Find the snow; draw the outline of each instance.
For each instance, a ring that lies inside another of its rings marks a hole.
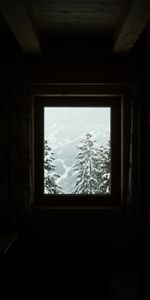
[[[86,141],[86,134],[92,135],[91,146],[94,142],[93,154],[96,164],[98,163],[97,158],[98,160],[99,155],[96,148],[100,146],[105,145],[106,141],[110,138],[110,108],[82,108],[45,108],[45,116],[44,120],[45,124],[44,133],[44,137],[48,142],[49,145],[54,153],[55,163],[61,163],[64,170],[63,174],[57,179],[57,183],[61,184],[62,182],[66,181],[66,183],[70,184],[70,172],[72,171],[72,181],[76,177],[78,173],[76,169],[77,167],[82,166],[85,162],[85,158],[82,154],[83,147],[83,140]],[[88,178],[91,176],[89,168],[93,169],[92,170],[92,174],[95,172],[100,173],[92,159],[90,158],[87,162],[85,166],[88,170]],[[80,158],[80,162],[77,163],[73,171],[72,168],[72,164],[76,157],[77,146],[81,153],[78,153],[78,158]],[[91,181],[97,180],[93,177],[91,177]],[[105,179],[109,177],[106,173]],[[70,155],[72,153],[72,162],[71,160]],[[84,170],[84,176],[87,171]],[[80,182],[80,185],[83,185],[83,182]]]
[[[73,168],[70,166],[70,167],[65,164],[65,160],[61,159],[58,159],[55,161],[59,162],[57,161],[61,162],[64,168],[65,172],[64,171],[63,175],[59,176],[61,177],[57,179],[59,180],[56,180],[60,183],[63,179],[64,181],[68,176],[69,171]]]

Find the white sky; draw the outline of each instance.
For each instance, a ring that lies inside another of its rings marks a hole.
[[[79,138],[83,136],[88,132],[94,133],[95,137],[98,135],[110,137],[110,111],[111,111],[110,107],[46,107],[44,110],[44,131],[45,135],[44,138],[48,140],[53,147],[57,147],[59,140],[68,142]]]

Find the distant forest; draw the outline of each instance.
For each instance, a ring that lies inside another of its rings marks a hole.
[[[74,187],[72,194],[109,194],[111,186],[111,154],[110,141],[108,140],[106,144],[102,146],[97,147],[97,141],[93,139],[93,134],[87,133],[77,146],[77,153],[72,169],[75,178]],[[44,192],[47,194],[64,194],[63,189],[59,183],[61,175],[56,172],[55,157],[53,150],[48,143],[46,139],[44,142]]]

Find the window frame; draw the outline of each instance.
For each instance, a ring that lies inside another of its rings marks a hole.
[[[124,179],[123,172],[123,162],[124,158],[123,153],[123,139],[124,135],[123,132],[124,122],[122,118],[124,110],[123,108],[124,98],[122,93],[110,93],[106,92],[97,94],[89,93],[84,93],[80,94],[76,93],[47,93],[49,94],[43,93],[34,94],[33,99],[34,121],[33,131],[34,139],[34,205],[39,206],[53,208],[105,208],[123,207],[123,183]],[[43,146],[44,138],[44,121],[43,116],[44,106],[66,106],[70,107],[77,106],[93,107],[94,106],[99,107],[103,105],[104,107],[111,106],[112,117],[111,122],[111,143],[112,171],[111,175],[112,185],[112,194],[110,195],[49,195],[42,193],[44,181],[43,174],[44,174],[42,166],[44,159],[44,150]],[[117,169],[116,167],[115,160],[117,164]]]

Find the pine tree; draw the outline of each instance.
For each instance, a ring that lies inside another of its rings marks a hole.
[[[98,192],[101,193],[110,193],[111,183],[110,175],[111,173],[111,156],[110,141],[108,141],[105,146],[101,146],[99,150],[100,152],[98,166],[99,164],[98,182]]]
[[[45,193],[52,194],[62,194],[62,188],[57,184],[57,180],[60,176],[59,175],[55,173],[55,169],[54,160],[55,162],[54,154],[52,151],[52,150],[48,145],[48,143],[45,139],[44,144],[44,187]]]
[[[80,145],[77,147],[78,151],[75,163],[73,167],[75,175],[76,182],[75,184],[75,188],[73,193],[78,194],[103,194],[110,193],[110,183],[111,165],[111,161],[110,142],[108,141],[105,146],[100,147],[96,146],[96,141],[93,141],[92,135],[87,133],[85,139],[81,140]]]
[[[99,169],[98,171],[98,165],[99,151],[97,147],[95,145],[96,141],[93,141],[92,137],[93,136],[89,133],[88,132],[83,140],[82,139],[79,146],[77,147],[78,151],[75,164],[74,163],[73,169],[75,172],[76,181],[74,193],[77,194],[94,194],[98,192],[97,189],[98,185],[97,181]]]

